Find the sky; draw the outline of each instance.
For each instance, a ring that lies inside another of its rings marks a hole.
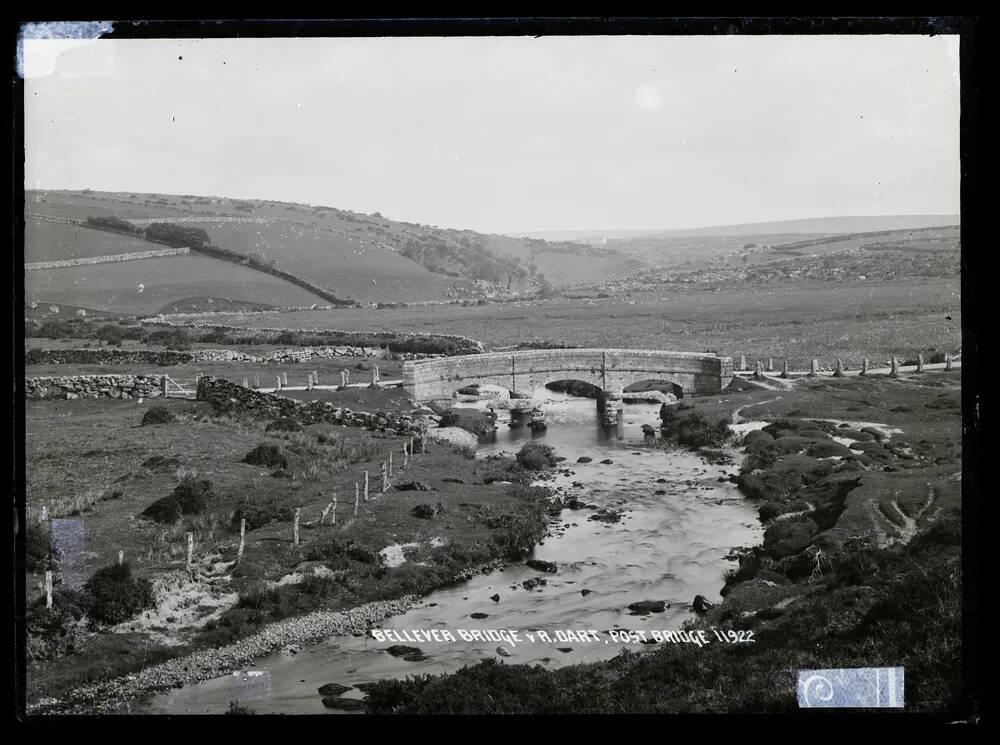
[[[25,40],[25,184],[28,189],[83,189],[257,198],[323,205],[432,225],[500,233],[552,230],[666,229],[843,215],[960,213],[958,36],[733,36],[672,36],[110,40]]]

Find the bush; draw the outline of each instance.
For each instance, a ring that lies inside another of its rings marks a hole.
[[[270,432],[274,431],[281,432],[298,432],[303,431],[303,427],[298,421],[290,417],[281,417],[267,424],[265,431]]]
[[[142,512],[140,516],[161,524],[174,524],[181,519],[181,509],[179,504],[175,498],[171,495],[155,501]]]
[[[679,406],[661,406],[660,416],[662,422],[661,429],[665,437],[674,438],[678,443],[692,448],[721,446],[732,436],[732,432],[726,419],[721,419],[714,424],[710,424],[700,412],[683,408]],[[690,412],[682,416],[678,412],[687,410]]]
[[[182,514],[199,514],[205,510],[209,499],[214,496],[212,483],[207,480],[199,480],[186,476],[173,491],[173,497],[176,501]]]
[[[120,328],[117,326],[108,324],[99,328],[96,334],[96,338],[103,341],[112,346],[120,346],[122,342],[123,338]]]
[[[236,606],[238,608],[257,610],[264,610],[281,604],[281,595],[278,587],[261,582],[253,585],[240,593]]]
[[[522,446],[521,450],[517,453],[516,458],[517,463],[522,467],[528,470],[535,471],[541,471],[548,467],[553,466],[557,462],[555,453],[550,446],[534,442],[530,442]]]
[[[260,444],[248,453],[243,460],[243,462],[254,465],[272,467],[287,468],[288,463],[286,458],[277,445],[271,444]]]
[[[230,701],[229,707],[225,714],[228,715],[255,715],[256,711],[253,709],[243,705],[236,701]]]
[[[85,633],[86,608],[83,596],[77,591],[58,588],[53,591],[53,604],[51,609],[46,608],[44,597],[39,597],[26,611],[26,656],[32,660],[51,660],[63,655],[75,653],[83,648]]]
[[[151,585],[147,579],[136,579],[132,577],[131,568],[128,561],[100,568],[85,584],[85,593],[87,613],[92,620],[109,625],[114,625],[127,620],[143,610],[154,607],[154,599]]]
[[[141,422],[141,426],[161,424],[172,422],[175,418],[173,414],[163,406],[153,406],[144,413]]]

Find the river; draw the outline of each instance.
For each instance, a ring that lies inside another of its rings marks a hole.
[[[517,630],[523,640],[524,632],[541,629],[553,636],[560,630],[656,629],[677,631],[692,614],[689,606],[697,593],[717,602],[725,570],[736,565],[729,556],[734,548],[759,544],[763,537],[754,504],[719,476],[733,472],[734,466],[712,466],[691,452],[643,445],[641,425],[658,423],[659,404],[626,403],[623,428],[617,432],[599,427],[594,401],[544,391],[548,428],[543,434],[509,427],[502,411],[496,441],[481,445],[477,457],[516,452],[526,440],[540,439],[566,458],[555,477],[543,483],[588,504],[623,512],[619,523],[589,520],[595,509],[564,510],[532,557],[558,564],[558,573],[541,573],[520,563],[432,593],[407,613],[387,620],[381,628],[400,630],[450,630],[457,638],[459,629]],[[241,700],[259,713],[336,713],[324,707],[316,688],[330,682],[346,685],[417,674],[451,672],[485,658],[555,667],[610,658],[622,649],[603,633],[601,642],[506,643],[495,641],[412,642],[427,655],[424,661],[405,661],[384,651],[398,640],[379,642],[369,637],[330,638],[321,643],[279,652],[255,661],[255,676],[235,675],[187,686],[132,703],[131,713],[176,714],[223,713],[231,700]],[[627,606],[641,600],[666,600],[665,612],[632,616]],[[525,590],[522,582],[541,576],[547,582],[542,586]],[[471,619],[473,613],[488,613],[485,619]],[[577,464],[580,456],[592,458],[591,463]],[[356,688],[344,696],[362,697]]]

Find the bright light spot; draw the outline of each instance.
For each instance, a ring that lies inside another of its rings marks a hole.
[[[655,87],[648,85],[641,85],[635,90],[634,99],[636,104],[641,111],[655,111],[662,105],[662,97],[659,91]]]

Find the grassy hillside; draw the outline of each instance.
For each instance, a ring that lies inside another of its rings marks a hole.
[[[599,281],[616,272],[641,266],[612,251],[575,244],[496,236],[389,220],[378,213],[367,215],[334,208],[269,201],[174,195],[51,191],[26,193],[26,212],[33,229],[27,236],[26,256],[33,260],[68,258],[60,253],[79,238],[75,226],[40,226],[36,215],[58,220],[82,221],[90,217],[114,217],[129,221],[141,228],[156,220],[205,229],[213,246],[241,255],[301,278],[340,297],[372,302],[406,302],[538,292],[550,286]],[[84,242],[95,244],[87,255],[110,253],[112,236],[90,236]],[[46,234],[60,232],[60,239],[52,242]]]
[[[189,255],[31,271],[25,273],[25,298],[28,303],[66,305],[131,315],[171,312],[175,304],[182,310],[191,306],[178,301],[197,296],[209,299],[252,301],[275,306],[310,306],[314,304],[326,304],[324,300],[288,282],[239,265],[195,254]]]

